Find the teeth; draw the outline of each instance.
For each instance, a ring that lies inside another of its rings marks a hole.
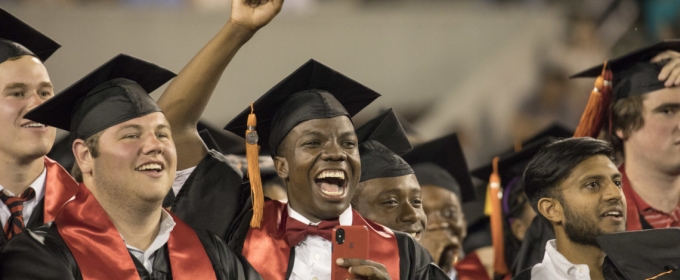
[[[417,233],[410,233],[410,235],[414,238],[418,237],[417,236]]]
[[[24,125],[22,125],[22,127],[31,128],[41,128],[45,127],[45,125],[40,123],[32,122]]]
[[[335,192],[331,192],[323,190],[320,191],[327,195],[332,196],[339,196],[343,194],[343,192],[341,191]]]
[[[154,170],[158,171],[162,170],[162,166],[160,164],[154,163],[149,163],[151,164],[146,164],[141,166],[137,168],[137,170],[142,171],[150,170]]]
[[[327,171],[323,171],[315,178],[319,179],[330,178],[335,178],[343,180],[345,179],[344,172],[342,171],[335,171],[325,170]]]
[[[609,211],[611,212],[607,212],[605,215],[615,216],[619,216],[621,215],[620,212],[616,211]]]

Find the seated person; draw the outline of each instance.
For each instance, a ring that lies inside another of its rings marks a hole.
[[[605,254],[596,242],[596,237],[605,234],[625,231],[626,215],[626,202],[621,188],[622,176],[613,162],[613,149],[608,143],[590,138],[571,138],[554,142],[543,147],[527,166],[523,179],[526,194],[532,207],[552,225],[556,238],[547,242],[545,255],[542,262],[520,273],[515,279],[548,279],[552,280],[569,279],[617,279],[618,273],[605,259]]]
[[[452,265],[463,258],[462,243],[466,235],[466,225],[462,208],[462,203],[474,200],[473,184],[456,134],[451,134],[417,146],[403,157],[411,166],[421,187],[423,208],[427,218],[427,227],[421,242],[428,250],[436,262],[448,275],[450,279],[455,279],[457,273]]]
[[[411,145],[394,112],[390,109],[375,118],[356,130],[359,141],[359,149],[362,165],[361,179],[352,202],[352,207],[364,217],[392,229],[408,233],[417,240],[420,240],[427,224],[422,204],[420,187],[412,169],[399,155],[411,150]]]
[[[73,152],[75,156],[74,177],[80,183],[76,197],[63,206],[52,223],[18,236],[10,240],[0,254],[0,272],[3,279],[262,279],[246,261],[229,250],[217,236],[203,231],[195,231],[161,207],[162,201],[170,189],[175,176],[176,154],[170,127],[162,112],[148,94],[174,77],[174,73],[150,63],[125,55],[119,55],[27,114],[28,119],[70,131]]]

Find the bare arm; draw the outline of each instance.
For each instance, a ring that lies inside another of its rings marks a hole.
[[[253,1],[245,0],[233,0],[231,18],[220,30],[196,55],[181,71],[159,98],[158,105],[163,111],[172,128],[174,141],[177,148],[178,170],[184,169],[197,165],[203,157],[207,154],[207,150],[200,137],[196,128],[199,118],[203,113],[220,78],[229,63],[238,51],[255,33],[259,29],[271,21],[281,9],[284,0]]]

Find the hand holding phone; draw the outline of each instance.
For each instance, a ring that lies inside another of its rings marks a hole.
[[[337,226],[333,229],[332,238],[332,258],[331,271],[332,279],[337,280],[355,278],[348,272],[348,268],[339,266],[336,262],[338,258],[347,259],[359,259],[368,260],[368,249],[369,243],[368,229],[364,226]]]

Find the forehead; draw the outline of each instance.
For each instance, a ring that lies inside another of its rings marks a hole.
[[[368,193],[379,194],[386,192],[405,193],[420,192],[420,186],[417,181],[416,176],[411,174],[395,177],[376,178],[365,181],[366,185],[364,189],[364,193]]]
[[[430,207],[434,208],[455,205],[459,205],[459,199],[456,194],[445,189],[440,187],[429,185],[422,185],[421,188],[423,196],[423,205],[426,207]]]
[[[37,84],[43,82],[49,82],[50,80],[46,69],[40,60],[32,56],[25,55],[17,59],[8,60],[0,63],[0,85],[14,83]]]
[[[128,120],[110,127],[105,130],[105,134],[110,132],[113,133],[122,129],[130,128],[131,129],[147,129],[154,130],[160,128],[170,129],[169,123],[162,112],[155,112],[140,117]]]
[[[339,116],[332,118],[314,119],[301,122],[292,129],[284,139],[284,141],[296,141],[298,137],[306,135],[317,135],[338,136],[344,134],[348,134],[355,135],[353,125],[349,118],[345,116]]]
[[[649,106],[657,106],[666,103],[680,103],[680,87],[672,87],[670,88],[666,88],[654,91],[648,93],[643,95],[644,99],[643,100],[643,104]]]
[[[570,175],[566,178],[565,182],[574,182],[582,179],[591,177],[596,176],[601,176],[607,178],[609,178],[616,175],[620,175],[620,173],[615,165],[607,156],[603,155],[595,155],[585,160],[580,163],[571,171]]]

